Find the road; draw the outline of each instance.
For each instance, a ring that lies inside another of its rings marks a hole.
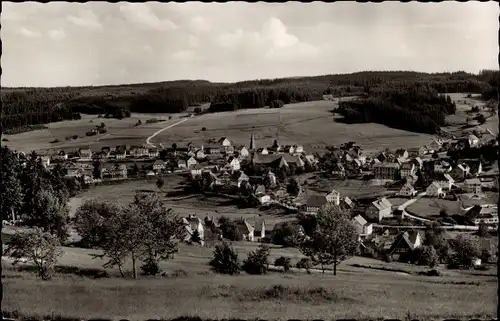
[[[411,199],[404,203],[399,206],[398,209],[399,210],[403,212],[403,217],[407,216],[413,219],[415,219],[417,220],[430,222],[431,220],[426,219],[414,216],[406,212],[405,208],[410,205],[414,203],[421,198],[426,195],[426,192],[420,192],[416,197]]]
[[[157,147],[155,145],[150,142],[150,140],[162,132],[175,126],[188,120],[190,118],[186,118],[182,120],[173,124],[167,126],[157,131],[147,138],[146,143],[147,144],[153,147]]]

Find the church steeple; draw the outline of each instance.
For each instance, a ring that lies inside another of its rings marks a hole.
[[[254,132],[252,132],[250,140],[250,143],[249,150],[255,150],[255,141]]]

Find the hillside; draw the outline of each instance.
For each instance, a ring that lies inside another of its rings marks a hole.
[[[129,117],[131,112],[169,113],[186,111],[188,107],[208,102],[217,103],[226,103],[229,110],[266,107],[274,100],[281,100],[286,104],[291,103],[321,100],[324,94],[336,96],[352,96],[370,92],[382,86],[398,84],[424,84],[440,93],[468,92],[481,94],[487,98],[497,97],[496,88],[498,84],[498,71],[483,71],[476,75],[462,72],[433,74],[403,71],[370,71],[347,74],[245,81],[236,83],[214,83],[204,80],[182,80],[166,82],[105,86],[69,87],[47,88],[2,88],[1,93],[3,105],[2,126],[4,131],[15,129],[19,132],[29,130],[26,126],[78,118],[78,113],[93,114],[102,114],[108,117],[120,118]]]

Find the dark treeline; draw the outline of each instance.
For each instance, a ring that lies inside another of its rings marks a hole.
[[[384,124],[394,128],[433,134],[439,132],[439,126],[445,125],[445,115],[455,113],[456,109],[455,103],[451,100],[450,96],[439,94],[438,91],[428,84],[413,83],[403,84],[388,83],[382,86],[376,87],[370,90],[366,97],[350,101],[341,102],[337,111],[345,117],[341,120],[350,123],[363,123],[372,122]]]
[[[383,72],[360,72],[349,74],[330,75],[276,79],[256,80],[233,83],[213,83],[202,80],[184,80],[155,83],[108,86],[41,88],[2,88],[2,101],[5,106],[2,121],[3,128],[8,129],[51,122],[66,119],[75,119],[78,113],[101,114],[119,118],[126,117],[132,112],[165,113],[183,112],[190,106],[195,106],[205,103],[212,103],[211,111],[233,110],[251,108],[259,108],[270,106],[272,101],[280,100],[285,104],[323,99],[323,95],[344,96],[354,96],[364,94],[371,96],[382,88],[411,83],[424,85],[441,93],[467,92],[483,95],[483,99],[497,98],[498,71],[485,70],[476,75],[463,72],[433,74],[403,71]],[[410,109],[415,106],[397,106]]]

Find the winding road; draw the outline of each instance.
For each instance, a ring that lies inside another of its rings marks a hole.
[[[418,220],[423,221],[431,222],[431,220],[422,218],[420,217],[414,216],[405,211],[406,207],[414,203],[421,198],[426,195],[426,192],[420,192],[416,197],[411,199],[404,203],[399,206],[398,205],[398,210],[402,211],[403,213],[403,217],[406,216],[410,217],[410,218]]]
[[[146,144],[147,144],[153,147],[157,147],[155,145],[150,142],[150,140],[162,132],[175,126],[188,120],[190,118],[186,118],[173,124],[167,126],[157,131],[150,136],[146,139]]]

